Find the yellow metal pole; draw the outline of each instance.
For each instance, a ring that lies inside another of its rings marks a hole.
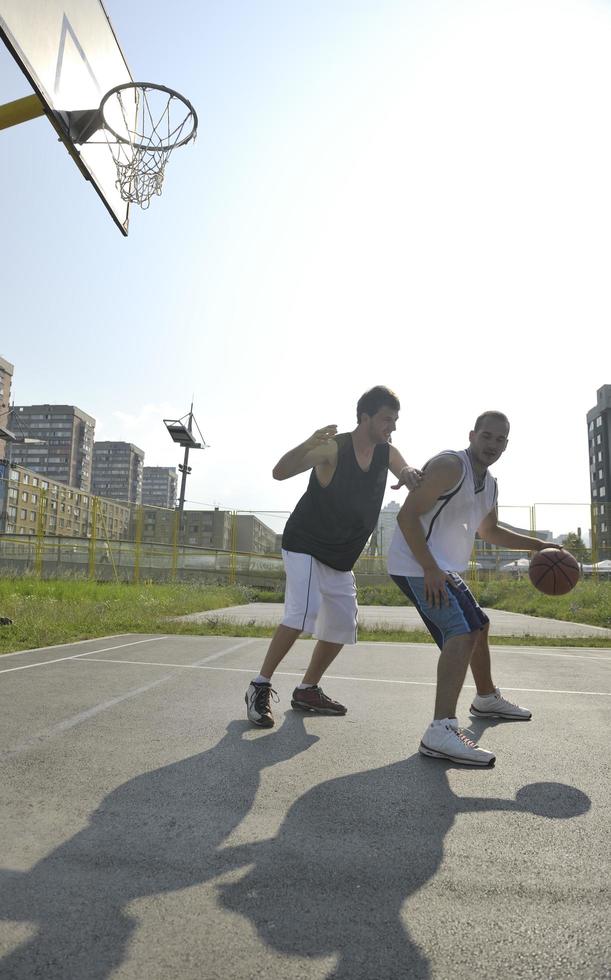
[[[478,577],[477,558],[477,552],[476,547],[474,542],[470,560],[469,569],[469,577],[471,582],[475,585],[477,584],[479,576]]]
[[[176,510],[175,509],[173,521],[172,544],[172,570],[171,575],[172,581],[176,581],[177,571],[178,545],[178,536],[180,515],[180,511]]]
[[[92,507],[91,511],[92,529],[89,545],[89,577],[91,580],[95,580],[95,566],[96,550],[97,528],[97,522],[98,506],[99,502],[98,497],[93,496],[92,498]]]
[[[104,535],[104,539],[107,550],[107,555],[110,559],[112,566],[116,582],[119,582],[119,578],[110,542],[109,534],[103,510],[100,511],[100,512]]]
[[[230,577],[230,584],[235,584],[236,580],[236,574],[237,556],[236,552],[237,542],[237,513],[235,510],[232,514],[231,552]]]
[[[134,575],[133,579],[135,583],[139,582],[140,570],[141,549],[143,529],[143,507],[140,505],[136,505],[135,547]]]
[[[597,505],[591,504],[591,550],[592,576],[594,581],[598,582],[598,568],[596,567],[598,559],[598,552],[597,529],[596,521],[598,514]]]
[[[42,578],[42,567],[43,561],[46,508],[46,491],[42,490],[40,496],[37,517],[36,547],[35,560],[35,573],[38,578]]]
[[[0,106],[0,129],[5,129],[44,115],[45,111],[42,103],[37,95],[32,95],[1,105]]]

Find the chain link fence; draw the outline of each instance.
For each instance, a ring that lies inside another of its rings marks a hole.
[[[12,467],[0,481],[0,574],[13,576],[72,577],[129,582],[150,581],[194,581],[229,584],[240,583],[257,587],[281,590],[285,582],[281,556],[281,537],[289,512],[184,508],[184,511],[107,499],[56,483],[20,467]],[[597,546],[596,523],[597,516],[587,504],[502,505],[498,511],[501,521],[514,529],[551,540],[559,526],[582,542],[582,553],[577,555],[585,575],[611,576],[611,554]],[[399,505],[386,510],[354,570],[359,580],[374,584],[387,582],[386,556]],[[472,578],[504,574],[520,577],[526,569],[526,553],[502,550],[476,540],[469,573]]]

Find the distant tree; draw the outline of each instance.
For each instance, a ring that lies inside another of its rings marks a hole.
[[[562,546],[567,550],[581,563],[589,564],[591,561],[591,552],[586,546],[579,534],[570,531],[566,536]]]

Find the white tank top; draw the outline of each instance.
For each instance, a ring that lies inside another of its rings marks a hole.
[[[432,508],[420,518],[429,549],[440,568],[448,572],[462,572],[468,567],[477,530],[486,515],[495,509],[497,498],[497,481],[487,472],[482,486],[476,488],[476,482],[468,452],[462,450],[444,452],[435,457],[450,455],[458,458],[462,465],[462,475],[454,487],[439,497]],[[388,555],[388,570],[391,575],[423,576],[423,569],[413,555],[398,525],[396,525]]]

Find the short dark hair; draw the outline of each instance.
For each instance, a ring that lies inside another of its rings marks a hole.
[[[371,417],[377,413],[382,407],[387,406],[397,412],[400,410],[400,403],[396,394],[390,389],[384,386],[375,386],[362,395],[357,404],[357,423],[360,423],[362,414],[366,414]]]
[[[505,414],[496,410],[490,410],[479,415],[475,422],[473,431],[477,432],[482,428],[486,419],[492,417],[500,420],[506,423],[509,432],[510,426],[509,420]]]

